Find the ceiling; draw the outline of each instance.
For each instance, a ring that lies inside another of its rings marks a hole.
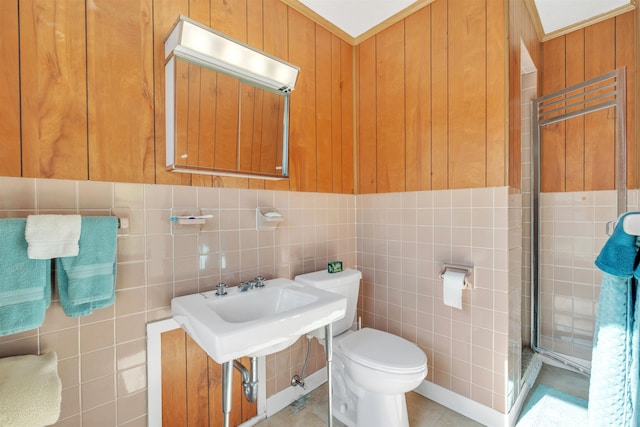
[[[319,15],[344,31],[352,37],[356,38],[376,26],[405,9],[417,0],[300,0],[301,3],[308,7]]]
[[[288,0],[287,3],[299,3],[349,36],[356,40],[382,24],[393,19],[407,10],[433,2],[435,0]],[[629,10],[633,8],[637,0],[524,0],[532,16],[541,40],[548,39],[571,31]]]

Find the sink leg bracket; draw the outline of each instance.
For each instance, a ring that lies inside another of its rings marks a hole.
[[[222,402],[224,419],[223,422],[224,427],[230,427],[230,414],[232,406],[233,361],[229,361],[222,364],[222,377],[223,387]]]
[[[328,418],[327,423],[328,427],[333,427],[333,423],[332,386],[332,361],[333,355],[332,340],[333,336],[332,329],[332,323],[325,325],[326,361],[328,397]]]

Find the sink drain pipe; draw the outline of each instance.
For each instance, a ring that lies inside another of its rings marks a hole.
[[[250,371],[240,362],[237,360],[233,360],[233,366],[241,373],[242,377],[242,386],[243,384],[245,398],[252,403],[256,401],[258,393],[258,380],[257,357],[250,357]]]

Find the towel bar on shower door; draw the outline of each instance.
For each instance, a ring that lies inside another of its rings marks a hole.
[[[640,236],[640,212],[629,212],[624,214],[623,223],[623,228],[625,232],[630,235]],[[606,222],[606,232],[608,236],[611,236],[619,219],[618,220],[614,220]]]

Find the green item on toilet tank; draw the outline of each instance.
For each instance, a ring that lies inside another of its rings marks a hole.
[[[342,271],[343,270],[341,261],[333,261],[328,263],[328,272],[331,273],[337,273]]]

